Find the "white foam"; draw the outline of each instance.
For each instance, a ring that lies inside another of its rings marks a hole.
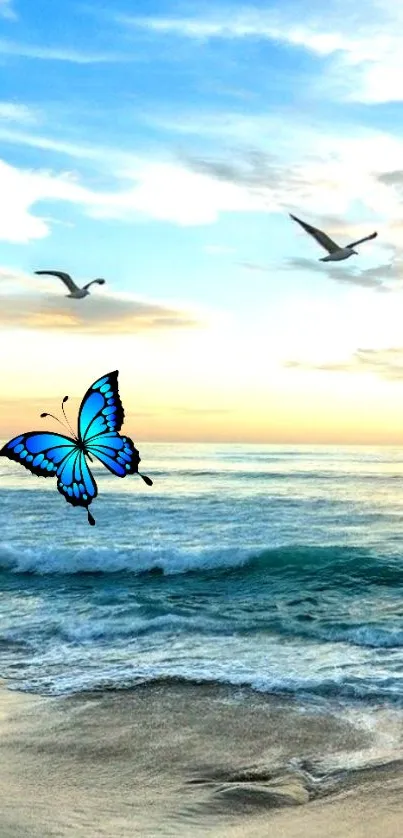
[[[166,549],[160,548],[152,549],[134,548],[118,549],[99,547],[68,547],[14,548],[9,545],[3,545],[0,549],[0,569],[21,573],[51,574],[106,573],[128,572],[136,574],[158,570],[168,575],[223,568],[240,567],[255,557],[259,550],[236,548],[206,548]]]

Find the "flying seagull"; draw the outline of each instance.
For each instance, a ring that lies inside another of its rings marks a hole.
[[[302,226],[304,230],[314,238],[328,253],[327,257],[323,257],[319,260],[324,262],[345,260],[354,254],[358,255],[354,247],[366,241],[371,240],[377,237],[377,231],[368,236],[359,240],[353,242],[345,247],[341,247],[332,240],[327,234],[303,221],[290,213],[290,217],[295,221]]]
[[[35,274],[40,275],[51,275],[60,278],[70,291],[71,292],[65,296],[76,299],[80,299],[89,295],[89,287],[94,283],[102,285],[106,283],[105,279],[98,278],[80,288],[75,284],[70,275],[64,272],[41,270],[39,271],[35,271]]]

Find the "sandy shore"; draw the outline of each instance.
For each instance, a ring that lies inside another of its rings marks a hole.
[[[403,767],[400,761],[359,770],[324,769],[323,755],[337,763],[370,747],[370,734],[335,716],[301,710],[292,700],[274,699],[211,685],[155,684],[128,692],[95,694],[70,698],[45,699],[0,690],[0,838],[76,838],[114,838],[205,835],[214,838],[304,838],[308,835],[319,838],[400,838],[403,829]]]

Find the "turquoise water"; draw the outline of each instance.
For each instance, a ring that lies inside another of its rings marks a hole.
[[[62,694],[96,688],[126,688],[143,681],[168,678],[243,684],[268,693],[291,693],[302,700],[339,701],[403,709],[403,450],[396,448],[351,448],[141,444],[143,470],[155,480],[152,489],[133,476],[121,481],[95,468],[100,495],[92,505],[97,527],[89,528],[85,510],[71,508],[56,491],[54,479],[42,480],[3,458],[0,463],[0,675],[13,688],[47,694]]]

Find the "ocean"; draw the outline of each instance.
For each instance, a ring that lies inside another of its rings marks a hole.
[[[56,696],[99,690],[126,690],[152,682],[212,683],[250,688],[258,694],[293,696],[300,706],[347,713],[369,727],[382,717],[382,749],[392,752],[396,744],[393,733],[403,713],[403,452],[400,448],[148,443],[139,445],[143,469],[155,482],[151,489],[135,476],[119,481],[100,466],[94,468],[100,494],[91,507],[97,526],[89,528],[85,510],[70,507],[55,489],[55,479],[41,480],[7,459],[0,460],[0,676],[12,690]]]

